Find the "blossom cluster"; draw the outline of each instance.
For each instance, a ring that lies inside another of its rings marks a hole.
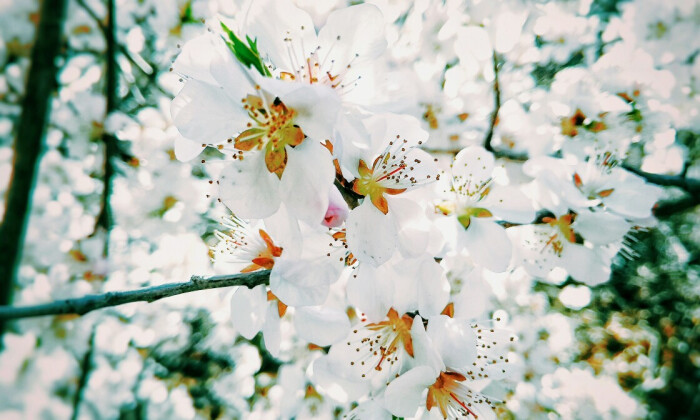
[[[560,72],[552,86],[551,119],[545,142],[536,146],[502,132],[494,110],[486,144],[452,139],[458,149],[451,163],[430,155],[433,136],[397,99],[413,89],[399,78],[397,92],[390,89],[397,66],[387,49],[386,21],[379,7],[366,3],[331,11],[317,30],[310,15],[288,2],[270,0],[251,3],[232,30],[225,24],[187,42],[171,68],[185,83],[171,105],[172,120],[182,137],[175,141],[175,156],[188,161],[208,147],[221,152],[209,165],[220,165],[214,195],[232,212],[211,251],[216,265],[229,272],[270,271],[270,284],[235,291],[230,313],[235,330],[249,340],[262,331],[266,348],[274,357],[281,351],[281,320],[289,316],[299,337],[313,346],[330,346],[328,354],[312,361],[310,379],[318,391],[344,402],[361,401],[349,415],[363,418],[420,417],[423,410],[445,418],[494,416],[491,399],[479,392],[480,384],[508,376],[509,331],[473,319],[471,289],[458,290],[449,283],[445,261],[462,257],[478,270],[500,273],[522,268],[528,275],[541,278],[563,274],[593,287],[609,280],[613,256],[626,249],[625,239],[631,230],[653,226],[652,208],[663,191],[619,166],[633,144],[658,127],[644,117],[649,99],[641,81],[600,84],[593,80],[624,64],[601,57],[591,74],[575,81],[576,70]],[[457,64],[447,71],[443,95],[459,95],[460,85],[471,82],[468,67],[493,62],[496,95],[501,95],[498,75],[500,59],[515,50],[524,17],[512,12],[488,28],[467,24],[455,28]],[[527,152],[529,159],[517,168],[507,167],[497,151],[505,147],[509,153]],[[427,103],[424,118],[434,132],[441,125],[436,106]],[[498,107],[512,109],[522,106],[511,100]],[[459,113],[455,119],[469,121],[469,113]]]
[[[665,192],[630,170],[636,168],[659,174],[700,173],[677,133],[698,131],[697,1],[621,1],[614,12],[595,10],[603,2],[443,1],[238,1],[118,2],[122,109],[105,116],[99,51],[104,47],[99,23],[77,3],[85,3],[103,16],[100,2],[71,2],[67,23],[68,45],[41,167],[15,303],[25,304],[188,279],[191,274],[269,272],[269,285],[194,293],[151,305],[116,307],[78,319],[61,317],[23,321],[3,338],[7,351],[0,354],[0,418],[23,418],[111,418],[138,410],[151,418],[360,418],[491,418],[504,413],[520,418],[545,418],[553,412],[564,418],[643,417],[647,408],[614,377],[621,364],[582,358],[575,334],[587,323],[586,307],[623,258],[634,258],[636,236],[657,225],[652,211]],[[7,179],[13,158],[8,139],[22,93],[36,4],[12,1],[0,27],[0,100],[8,116],[0,116],[0,181]],[[103,132],[116,136],[122,150],[111,201],[116,223],[108,234],[95,229],[102,191],[99,139]],[[662,381],[651,374],[657,344],[649,334],[618,334],[639,354],[624,368],[644,370],[644,389],[659,388]],[[553,285],[554,299],[538,288]],[[605,326],[616,334],[623,329],[614,324]],[[188,363],[170,362],[175,355]]]

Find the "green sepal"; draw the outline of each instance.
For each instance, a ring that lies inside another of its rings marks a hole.
[[[229,38],[224,40],[225,41],[239,62],[240,62],[248,68],[254,67],[261,75],[270,77],[271,73],[263,63],[257,47],[257,41],[252,39],[246,35],[247,44],[240,40],[233,31],[228,28],[222,21],[221,26]]]

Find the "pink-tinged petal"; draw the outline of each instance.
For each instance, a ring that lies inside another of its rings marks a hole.
[[[469,146],[458,153],[455,158],[452,166],[453,186],[458,192],[471,193],[476,193],[485,184],[491,180],[495,161],[492,153],[479,146]]]
[[[329,192],[333,184],[335,171],[329,151],[319,143],[311,139],[306,139],[302,144],[294,148],[287,147],[288,160],[281,179],[280,190],[283,201],[292,215],[312,226],[321,224],[328,208]]]
[[[440,315],[435,317],[431,317],[427,329],[427,334],[436,348],[448,370],[453,370],[458,371],[472,365],[477,359],[477,338],[469,323],[465,319],[453,318],[444,315]]]
[[[467,250],[476,263],[494,272],[504,272],[509,266],[511,259],[513,246],[504,228],[491,220],[475,217],[471,217],[468,229],[463,229],[460,240],[462,244]]]
[[[435,370],[427,366],[419,366],[412,369],[395,379],[387,386],[385,394],[385,406],[393,415],[401,417],[414,417],[422,402],[425,402],[425,395],[427,388],[435,382],[438,374]]]
[[[561,266],[566,269],[571,277],[590,286],[595,286],[608,281],[611,273],[611,262],[604,259],[602,255],[597,254],[594,250],[578,244],[567,244],[562,253],[561,262]]]
[[[385,215],[374,206],[369,199],[365,199],[361,205],[351,211],[346,222],[347,242],[352,253],[359,261],[378,266],[389,260],[396,250],[397,232],[390,215]]]
[[[171,104],[171,115],[174,124],[182,136],[204,144],[221,144],[234,137],[245,125],[247,117],[239,103],[235,102],[226,95],[221,88],[196,80],[189,80]]]
[[[237,160],[226,166],[221,174],[219,182],[219,196],[222,201],[236,216],[246,219],[258,219],[270,216],[276,212],[280,205],[280,182],[276,175],[267,170],[262,154],[250,154],[242,160]]]
[[[325,307],[302,307],[296,309],[294,317],[294,323],[296,331],[299,337],[311,343],[321,346],[326,346],[334,344],[347,336],[350,331],[351,324],[345,312]]]
[[[348,205],[337,188],[338,187],[332,186],[329,192],[329,204],[322,224],[327,227],[341,227],[349,214],[350,210]]]
[[[231,321],[234,329],[247,339],[252,339],[262,328],[265,322],[267,310],[267,299],[266,286],[260,285],[250,289],[243,287],[239,287],[234,293],[231,300]]]

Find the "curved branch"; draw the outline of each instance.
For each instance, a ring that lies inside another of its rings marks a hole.
[[[696,193],[700,192],[700,179],[690,178],[684,176],[656,174],[643,171],[640,169],[625,165],[621,165],[624,169],[633,173],[645,179],[647,182],[662,186],[671,186],[678,187],[692,193]]]
[[[250,288],[260,285],[269,283],[269,270],[265,270],[248,273],[243,273],[228,275],[221,275],[206,277],[192,276],[189,282],[179,283],[171,283],[128,291],[110,292],[102,294],[87,295],[83,297],[56,301],[39,305],[14,307],[10,306],[0,306],[0,320],[5,320],[52,315],[73,314],[82,315],[95,310],[135,302],[153,302],[157,300],[181,294],[202,290],[235,286],[244,286]]]

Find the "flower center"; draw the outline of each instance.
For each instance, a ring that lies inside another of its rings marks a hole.
[[[347,345],[353,347],[359,358],[350,362],[351,366],[358,367],[362,372],[361,377],[366,378],[372,371],[381,372],[386,367],[390,372],[399,371],[403,357],[406,353],[413,358],[413,345],[410,333],[413,318],[406,314],[400,317],[393,307],[388,313],[388,319],[382,322],[368,324],[362,329],[355,329],[352,333],[358,336],[356,341],[348,341]]]
[[[464,375],[454,372],[441,372],[435,382],[428,388],[428,392],[426,400],[426,407],[429,411],[435,406],[439,407],[441,413],[446,420],[451,413],[455,418],[458,416],[466,416],[470,415],[477,419],[478,417],[470,407],[471,392],[460,383],[467,379]],[[460,396],[466,391],[466,398]]]
[[[248,123],[248,128],[236,137],[234,143],[234,148],[242,151],[259,150],[265,149],[265,162],[268,170],[281,178],[287,161],[286,145],[293,147],[299,145],[304,141],[305,136],[301,128],[293,123],[297,112],[293,109],[289,108],[277,97],[269,103],[266,92],[260,92],[260,96],[249,95],[242,100],[243,105],[252,121]]]
[[[272,269],[275,261],[274,258],[281,256],[283,249],[280,247],[275,246],[271,238],[264,230],[260,229],[259,234],[266,246],[263,250],[258,253],[258,255],[251,260],[252,263],[240,271],[244,273],[255,271],[262,269]]]
[[[564,238],[564,239],[570,243],[576,243],[576,234],[570,225],[574,222],[575,214],[568,214],[557,218],[545,217],[541,220],[553,227],[558,228],[559,232],[556,232],[550,236],[542,249],[542,253],[550,244],[554,252],[560,258],[564,245],[560,237],[560,233]]]
[[[359,161],[358,170],[360,177],[356,179],[353,185],[353,191],[370,199],[374,206],[384,214],[388,214],[388,203],[384,195],[385,194],[395,195],[403,192],[407,189],[398,189],[390,188],[385,185],[395,178],[399,176],[401,171],[407,166],[402,162],[394,167],[388,167],[387,163],[389,159],[388,153],[385,157],[380,155],[375,161],[371,170],[362,159]]]

